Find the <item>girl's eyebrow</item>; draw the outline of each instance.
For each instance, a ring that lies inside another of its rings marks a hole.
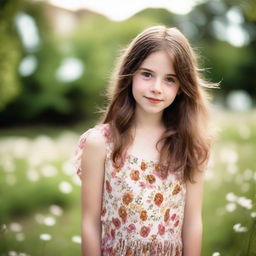
[[[155,73],[155,72],[147,68],[142,67],[137,70],[145,70],[150,72]],[[168,76],[172,76],[177,77],[177,75],[175,74],[165,74]]]

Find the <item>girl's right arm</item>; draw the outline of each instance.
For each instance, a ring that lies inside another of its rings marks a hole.
[[[86,144],[83,150],[81,162],[81,173],[80,177],[82,182],[81,191],[81,208],[82,212],[81,219],[82,224],[81,228],[82,236],[82,256],[101,256],[101,223],[100,219],[101,215],[102,197],[104,174],[105,146],[105,139],[100,131],[96,130],[89,134],[89,135],[86,139]]]

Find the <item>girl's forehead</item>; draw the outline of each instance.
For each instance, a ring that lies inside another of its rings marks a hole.
[[[150,54],[146,57],[146,58],[141,64],[139,68],[140,69],[148,69],[153,71],[157,71],[168,74],[169,72],[172,73],[173,73],[174,68],[173,63],[173,59],[171,55],[165,51],[161,50],[162,51],[157,51]]]

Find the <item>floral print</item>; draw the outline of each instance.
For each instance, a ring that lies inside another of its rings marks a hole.
[[[163,195],[160,193],[156,193],[154,199],[155,204],[158,206],[160,206],[163,201]]]
[[[130,175],[131,179],[135,181],[139,180],[140,176],[139,178],[139,171],[137,170],[132,170]]]
[[[127,205],[133,201],[133,193],[129,192],[125,192],[127,193],[124,193],[123,198],[123,203]]]
[[[140,214],[140,218],[142,221],[146,221],[148,217],[147,216],[147,211],[146,210],[142,210]]]
[[[173,190],[172,195],[175,195],[179,193],[181,189],[180,185],[178,184],[176,184]]]
[[[127,255],[134,256],[158,256],[162,255],[175,256],[182,256],[182,241],[181,236],[183,219],[185,202],[186,187],[180,176],[170,173],[166,176],[163,171],[163,169],[156,161],[148,161],[132,155],[127,155],[121,166],[115,166],[111,159],[112,146],[110,129],[108,124],[100,124],[86,131],[80,138],[76,153],[76,166],[78,170],[77,174],[81,177],[82,173],[80,166],[82,151],[86,144],[86,138],[93,130],[98,129],[103,133],[106,139],[106,152],[103,196],[101,216],[102,230],[102,256],[123,256]]]

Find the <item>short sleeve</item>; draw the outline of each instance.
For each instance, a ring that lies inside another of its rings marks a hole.
[[[83,150],[86,144],[86,140],[89,135],[93,130],[93,128],[92,128],[88,130],[81,135],[76,146],[74,162],[74,165],[77,171],[77,174],[80,178],[81,176],[81,162]]]
[[[73,162],[77,172],[77,175],[81,178],[82,171],[81,168],[81,163],[83,151],[84,147],[85,149],[87,137],[94,131],[99,129],[107,140],[108,142],[109,134],[109,126],[106,124],[99,124],[101,125],[97,125],[94,127],[89,129],[81,135],[76,146],[75,151],[75,155],[74,160]]]

